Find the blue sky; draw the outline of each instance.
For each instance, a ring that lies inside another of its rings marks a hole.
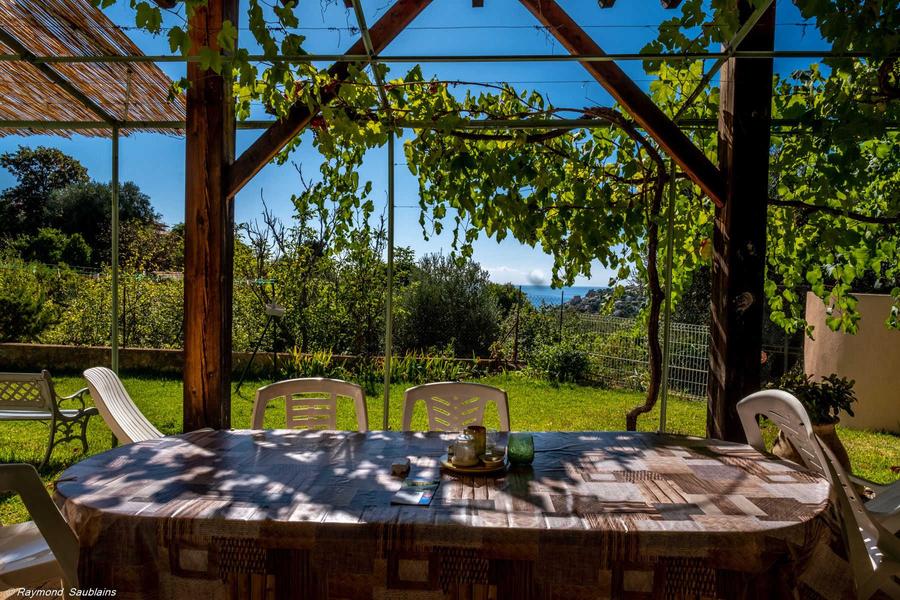
[[[534,27],[537,23],[517,0],[485,0],[485,8],[473,9],[469,0],[435,0],[388,48],[383,54],[524,54],[567,53],[544,31]],[[544,63],[423,64],[424,76],[489,82],[506,81],[544,92],[554,104],[568,106],[611,105],[609,95],[575,62]],[[183,221],[184,197],[184,139],[146,132],[121,139],[121,178],[136,182],[149,196],[167,224]],[[664,10],[656,0],[621,0],[611,9],[600,9],[594,0],[561,0],[561,4],[607,52],[636,52],[656,35],[658,24],[676,13]],[[509,238],[500,243],[483,237],[475,244],[475,257],[497,282],[548,283],[553,260],[539,249],[524,246]],[[341,53],[354,42],[356,34],[348,29],[355,24],[352,11],[344,8],[342,0],[300,1],[300,32],[308,37],[304,48],[313,53]],[[236,196],[235,212],[238,223],[259,217],[262,197],[276,214],[287,220],[293,212],[289,197],[300,188],[293,165],[269,165]],[[411,246],[418,254],[448,250],[448,234],[425,241],[418,223],[417,182],[407,169],[398,144],[396,173],[397,245]],[[103,181],[110,179],[110,140],[77,136],[70,139],[44,135],[0,137],[0,153],[20,146],[52,145],[78,158],[89,170],[91,177]],[[825,47],[814,27],[802,27],[800,14],[789,0],[777,0],[776,48],[811,49]],[[380,212],[386,201],[387,149],[379,149],[368,154],[360,177],[372,180]],[[291,158],[309,174],[317,173],[319,159],[307,139]],[[129,32],[145,54],[168,54],[167,41],[138,32]],[[370,25],[390,6],[390,0],[362,0]],[[610,275],[597,264],[589,277],[578,277],[576,285],[606,285]],[[133,25],[130,9],[121,1],[107,12],[115,23]],[[644,88],[649,83],[638,62],[624,62],[621,67]],[[811,61],[776,60],[776,72],[787,73]],[[238,131],[238,153],[255,139],[259,131]],[[173,78],[183,76],[184,65],[165,64],[160,66]],[[6,171],[0,170],[0,189],[14,183]],[[238,42],[248,44],[251,36],[241,22]],[[397,77],[413,65],[392,64]]]

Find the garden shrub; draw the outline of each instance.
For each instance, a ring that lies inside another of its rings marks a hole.
[[[61,309],[57,298],[71,292],[73,274],[65,268],[51,268],[14,259],[5,259],[0,256],[0,341],[9,342],[30,342],[35,340],[45,328],[57,319]]]
[[[332,352],[323,350],[306,353],[301,352],[296,346],[291,353],[291,361],[288,367],[292,377],[304,378],[309,377],[320,377],[338,379],[352,379],[351,375],[343,365],[334,360]]]
[[[590,368],[590,357],[588,351],[571,340],[565,340],[558,343],[548,344],[540,347],[532,358],[528,368],[552,382],[577,382],[586,379]]]
[[[369,394],[374,394],[384,380],[384,358],[364,356],[346,363],[338,363],[330,351],[317,351],[305,353],[295,346],[288,369],[288,375],[292,377],[324,377],[348,380],[357,383]],[[419,384],[438,381],[456,381],[478,377],[484,374],[478,369],[478,362],[469,363],[455,359],[451,355],[438,353],[432,354],[421,352],[392,357],[391,383]]]
[[[462,263],[453,258],[433,253],[422,258],[414,272],[411,285],[404,290],[400,299],[395,336],[398,347],[413,351],[425,351],[429,348],[451,345],[456,356],[486,356],[499,331],[500,311],[496,297],[492,291],[487,271],[471,260]]]
[[[45,301],[43,294],[25,293],[21,291],[4,287],[0,289],[0,342],[29,341],[36,335],[45,328],[50,317],[45,307]]]
[[[452,348],[448,348],[441,352],[437,352],[433,349],[429,352],[410,352],[401,357],[392,357],[391,381],[395,383],[409,383],[416,384],[439,381],[457,381],[476,376],[477,363],[470,365],[453,357]]]

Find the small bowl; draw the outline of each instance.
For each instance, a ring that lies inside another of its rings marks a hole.
[[[499,454],[495,454],[489,455],[485,454],[480,456],[482,463],[487,466],[496,466],[504,461],[504,456]]]

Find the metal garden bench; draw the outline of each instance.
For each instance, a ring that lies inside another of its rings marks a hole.
[[[47,450],[39,468],[43,468],[48,462],[55,446],[70,441],[81,440],[83,452],[87,454],[88,448],[86,433],[90,416],[99,414],[97,408],[85,406],[86,387],[69,396],[61,397],[56,394],[49,372],[45,370],[39,373],[0,373],[0,422],[13,421],[40,421],[49,422],[49,438]],[[60,406],[64,402],[80,402],[80,408],[65,409]]]

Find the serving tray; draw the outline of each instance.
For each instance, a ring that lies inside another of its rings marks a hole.
[[[456,474],[473,475],[483,475],[499,473],[506,469],[507,463],[505,459],[498,463],[491,465],[487,465],[480,461],[477,465],[465,466],[454,465],[450,460],[446,453],[440,457],[441,466],[448,471]]]

